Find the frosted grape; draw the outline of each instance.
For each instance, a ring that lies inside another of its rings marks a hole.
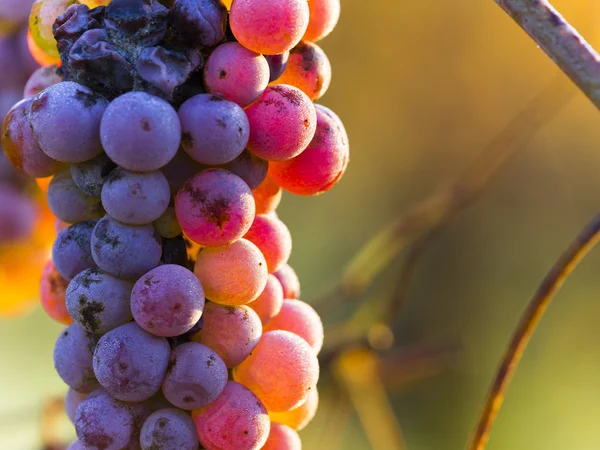
[[[310,13],[310,17],[307,29],[303,37],[303,40],[315,42],[325,37],[333,31],[338,21],[340,14],[340,0],[310,0],[308,3]]]
[[[293,269],[288,264],[284,264],[278,271],[274,273],[275,276],[278,280],[283,288],[284,298],[289,299],[298,299],[300,295],[300,283],[297,275]]]
[[[140,444],[142,450],[166,450],[170,448],[181,450],[197,450],[199,445],[194,423],[190,415],[184,412],[173,408],[157,410],[147,418],[142,428],[140,435]]]
[[[253,189],[257,188],[266,178],[268,170],[268,162],[259,158],[247,150],[244,150],[237,158],[221,167],[233,173],[243,179],[250,188]]]
[[[196,161],[203,164],[214,165],[224,164],[236,158],[244,149],[248,141],[249,133],[249,126],[247,117],[243,109],[233,102],[212,94],[199,94],[189,99],[182,104],[178,112],[181,123],[182,135],[181,143],[184,150]]]
[[[263,333],[262,337],[250,356],[234,369],[233,374],[235,380],[252,390],[269,411],[277,412],[290,410],[302,404],[306,399],[310,391],[315,389],[319,376],[319,364],[315,352],[305,340],[288,331],[277,330]]]
[[[259,317],[249,306],[224,306],[210,302],[205,306],[203,328],[194,336],[194,340],[209,347],[218,354],[229,368],[233,367],[241,363],[251,352],[257,344],[262,333],[262,325]]]
[[[275,55],[265,55],[268,64],[270,69],[270,73],[269,82],[276,81],[281,75],[284,71],[287,66],[289,59],[290,54],[289,50],[283,53]]]
[[[200,408],[210,404],[222,393],[228,378],[228,373],[224,362],[214,351],[204,345],[194,342],[189,342],[177,346],[171,353],[169,368],[162,387],[162,392],[170,403],[182,409],[189,410]]]
[[[72,318],[69,316],[66,305],[66,290],[69,282],[62,277],[56,269],[52,260],[48,260],[43,270],[40,283],[40,300],[43,308],[48,315],[53,319],[63,324],[68,325],[73,322]]]
[[[314,101],[322,97],[329,87],[331,80],[331,65],[325,53],[318,45],[308,42],[301,42],[290,51],[289,61],[285,70],[277,82],[283,84],[287,84],[298,88],[304,92],[310,99]]]
[[[267,87],[270,75],[269,66],[266,59],[261,55],[245,48],[237,42],[227,42],[216,48],[209,57],[204,68],[204,81],[209,93],[220,95],[244,108],[257,99]]]
[[[322,347],[324,336],[323,324],[317,312],[308,304],[299,300],[292,300],[286,299],[283,303],[282,308],[278,315],[264,327],[264,331],[279,330],[284,330],[289,331],[303,338],[313,349],[318,354]]]
[[[163,173],[157,170],[143,173],[129,171],[119,167],[110,173],[103,185],[101,194],[102,204],[109,215],[120,222],[135,225],[142,225],[150,223],[157,219],[165,212],[170,200],[170,192],[169,185]]]
[[[306,401],[296,408],[283,412],[269,412],[269,415],[272,421],[278,423],[288,426],[296,430],[301,430],[307,426],[312,420],[316,414],[319,402],[319,395],[317,389],[312,389],[307,397]]]
[[[99,384],[95,377],[92,365],[92,357],[97,340],[97,337],[87,332],[76,324],[70,324],[59,336],[56,342],[54,350],[54,365],[57,372],[63,381],[72,388],[80,392],[84,392],[88,393],[98,388]]]
[[[107,154],[113,161],[127,170],[136,171],[150,171],[159,169],[167,164],[176,155],[181,139],[181,126],[176,112],[170,104],[163,100],[143,92],[129,92],[113,100],[108,106],[102,117],[100,128],[100,135],[103,147]]]
[[[317,128],[314,138],[305,150],[300,155],[290,160],[271,163],[269,167],[269,176],[284,189],[299,195],[316,195],[331,189],[341,178],[347,166],[349,159],[349,147],[347,134],[340,119],[330,110],[317,104]]]
[[[311,141],[315,133],[317,122],[315,108],[308,96],[297,88],[287,85],[276,85],[267,88],[262,95],[256,102],[249,106],[246,112],[250,126],[250,135],[248,143],[248,149],[261,158],[271,161],[280,161],[287,160],[301,154]]]
[[[99,268],[116,277],[126,279],[135,279],[159,265],[162,252],[162,245],[161,238],[151,225],[144,225],[138,226],[124,224],[106,216],[96,224],[93,232],[91,242],[92,256]]]
[[[104,152],[96,157],[86,162],[71,165],[71,175],[76,185],[84,192],[88,195],[96,198],[100,198],[103,184],[106,179],[117,166]]]
[[[280,186],[272,180],[274,179],[267,176],[261,184],[252,191],[255,200],[256,208],[256,214],[268,214],[274,211],[278,206],[282,197],[282,190]]]
[[[233,381],[228,381],[221,395],[212,403],[206,407],[193,411],[192,415],[198,434],[201,445],[207,450],[231,449],[242,450],[260,450],[266,441],[270,430],[270,422],[265,407],[253,393],[241,384]]]
[[[144,331],[136,324],[131,322],[110,331],[99,340],[93,355],[93,366],[94,372],[100,384],[112,396],[120,400],[131,402],[137,402],[147,400],[157,393],[166,374],[169,358],[170,348],[166,339],[154,336]]]
[[[77,163],[85,161],[99,155],[102,151],[99,131],[100,121],[108,102],[86,87],[72,81],[66,81],[50,86],[33,98],[30,116],[34,136],[39,146],[44,153],[55,160],[70,163]]]
[[[61,276],[67,280],[71,280],[77,274],[86,269],[96,267],[91,250],[91,244],[92,232],[98,220],[91,220],[72,225],[61,231],[58,235],[54,243],[52,250],[52,259],[57,270]]]
[[[48,87],[62,81],[62,77],[57,74],[58,65],[47,65],[38,68],[36,71],[31,74],[25,86],[23,96],[26,98],[35,96]]]
[[[294,47],[300,40],[306,31],[309,19],[309,8],[306,0],[234,0],[230,10],[230,25],[235,38],[245,47],[258,53],[265,54],[279,54]]]
[[[258,298],[247,305],[254,310],[260,318],[263,325],[267,324],[274,317],[280,312],[284,300],[283,289],[279,281],[273,274],[269,274],[265,288]]]
[[[254,216],[255,206],[251,191],[247,184],[239,177],[224,169],[208,169],[196,175],[187,181],[180,190],[175,199],[175,210],[182,229],[187,236],[199,244],[209,246],[221,246],[232,242],[242,237],[250,227]]]
[[[131,295],[131,308],[134,318],[140,327],[148,332],[158,336],[172,337],[186,333],[196,324],[202,315],[205,300],[202,286],[192,271],[178,265],[166,264],[154,269],[145,274],[136,282]]]
[[[69,170],[64,170],[54,176],[49,185],[47,193],[47,199],[49,207],[56,217],[65,222],[69,223],[73,223],[101,217],[105,214],[99,199],[89,196],[77,187],[73,179]]]
[[[67,416],[72,423],[75,423],[75,418],[76,410],[79,405],[87,396],[87,394],[79,392],[71,388],[70,387],[65,397],[65,412]]]
[[[233,243],[222,247],[205,247],[200,250],[195,265],[194,272],[201,282],[207,298],[217,303],[233,306],[246,304],[256,299],[265,287],[268,273],[264,257],[258,248],[250,242],[243,238]]]
[[[297,432],[288,426],[277,423],[271,423],[270,433],[266,443],[262,448],[262,450],[302,450],[302,445],[301,440]]]
[[[286,263],[290,256],[292,248],[292,238],[288,228],[280,219],[267,215],[256,215],[252,225],[248,231],[244,236],[244,238],[255,244],[261,251],[265,257],[269,274],[277,271],[282,265]]]
[[[1,144],[4,150],[6,156],[16,170],[25,175],[35,177],[46,177],[54,174],[64,168],[64,164],[57,161],[51,158],[44,153],[39,146],[33,134],[30,116],[31,106],[33,102],[33,98],[29,98],[16,103],[5,116],[2,127]]]
[[[113,329],[130,321],[132,317],[130,306],[130,299],[133,283],[116,278],[98,269],[87,269],[80,273],[69,283],[66,294],[66,303],[70,316],[84,329],[88,332],[101,335]]]

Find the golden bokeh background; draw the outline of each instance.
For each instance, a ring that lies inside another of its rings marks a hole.
[[[278,212],[293,233],[294,247],[291,263],[300,276],[304,301],[312,301],[338,281],[353,255],[376,232],[438,188],[454,179],[529,101],[555,77],[558,69],[492,0],[342,1],[341,21],[333,34],[320,43],[330,58],[334,73],[332,85],[321,102],[342,116],[351,139],[351,161],[343,181],[329,193],[312,199],[285,195]],[[314,422],[301,433],[306,450],[398,450],[392,440],[370,441],[358,418],[376,418],[384,437],[390,423],[398,422],[409,450],[457,450],[465,448],[497,365],[517,319],[548,269],[584,225],[600,210],[600,115],[590,102],[578,92],[534,137],[530,145],[520,149],[477,201],[434,234],[415,272],[406,307],[394,322],[395,346],[408,354],[438,347],[458,348],[439,369],[412,375],[411,357],[402,358],[388,369],[386,391],[395,414],[388,416],[376,382],[370,379],[369,362],[357,354],[335,366],[368,387],[352,393],[324,365],[321,385],[321,408]],[[556,298],[524,355],[488,444],[488,450],[598,450],[600,444],[600,251],[595,251],[579,267]],[[0,319],[0,449],[39,450],[41,407],[48,398],[63,395],[66,389],[52,367],[53,344],[61,328],[39,310],[18,319]],[[400,269],[399,260],[385,270],[360,302],[318,303],[327,326],[347,319],[360,304],[391,294]],[[556,0],[552,3],[594,44],[600,47],[600,9],[594,0]],[[18,280],[26,288],[38,284],[37,278]],[[358,415],[351,400],[358,400],[362,409]],[[2,285],[0,297],[11,291]],[[15,262],[26,256],[14,255]]]

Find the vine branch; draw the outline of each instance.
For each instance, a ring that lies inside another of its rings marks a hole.
[[[547,0],[494,0],[544,51],[556,64],[581,90],[594,104],[600,110],[600,55],[585,40],[562,16]]]
[[[528,305],[512,336],[510,343],[504,354],[487,398],[474,435],[469,448],[471,450],[484,450],[489,437],[490,431],[504,399],[504,395],[524,351],[531,337],[550,302],[570,274],[585,256],[600,240],[600,213],[593,220],[577,237],[568,249],[555,264],[546,276]]]

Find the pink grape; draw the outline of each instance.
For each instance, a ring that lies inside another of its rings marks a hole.
[[[267,214],[273,212],[278,206],[282,197],[282,188],[274,182],[268,175],[261,184],[252,191],[256,206],[256,214]]]
[[[313,419],[317,412],[319,401],[319,396],[317,388],[310,391],[310,392],[306,401],[296,408],[285,412],[270,412],[269,415],[272,421],[278,423],[289,426],[291,428],[299,431],[306,427]]]
[[[317,121],[315,108],[309,97],[297,87],[281,84],[267,88],[258,100],[247,108],[246,112],[250,126],[250,135],[248,143],[248,149],[261,158],[271,161],[282,161],[290,159],[302,153],[312,140],[315,133]]]
[[[325,53],[320,47],[313,43],[307,42],[301,42],[291,50],[289,60],[286,69],[277,81],[278,84],[287,84],[298,88],[304,92],[310,99],[314,101],[322,97],[326,92],[331,82],[332,75],[331,70],[331,65]]]
[[[62,81],[62,77],[57,74],[58,67],[55,65],[49,65],[38,68],[29,78],[24,89],[24,98],[32,97],[35,96],[48,87]]]
[[[292,238],[288,228],[281,220],[268,215],[257,215],[252,225],[248,231],[244,236],[244,238],[255,244],[261,251],[265,257],[269,274],[277,271],[282,265],[286,263],[290,256],[292,248]]]
[[[277,316],[264,327],[264,331],[279,330],[284,330],[289,331],[303,338],[313,349],[318,354],[322,347],[324,336],[323,324],[317,312],[308,304],[299,300],[293,300],[285,299],[283,303],[281,310]]]
[[[231,244],[220,247],[205,247],[200,249],[195,265],[194,272],[202,284],[207,298],[216,303],[233,306],[241,305],[249,303],[257,298],[265,287],[268,273],[265,258],[255,245],[243,238]]]
[[[15,104],[5,116],[2,127],[1,143],[7,158],[15,169],[25,175],[35,177],[45,177],[53,175],[64,168],[64,164],[53,159],[44,153],[37,143],[32,130],[30,116],[31,106],[34,100],[33,98],[27,98]]]
[[[279,281],[273,274],[269,274],[265,288],[258,298],[248,305],[250,307],[256,312],[264,325],[266,324],[274,317],[278,314],[282,307],[284,298],[283,293],[283,289]]]
[[[175,199],[175,210],[182,229],[186,235],[200,245],[209,246],[222,246],[235,241],[243,236],[251,226],[255,212],[255,203],[250,188],[241,178],[224,169],[208,169],[196,175],[188,180],[179,191]]]
[[[307,30],[309,19],[309,9],[307,0],[234,0],[230,10],[230,25],[235,38],[245,47],[258,53],[271,55],[283,53],[296,45]]]
[[[204,323],[202,329],[194,336],[194,340],[211,348],[222,358],[228,368],[238,365],[250,354],[258,342],[262,333],[262,324],[257,314],[247,306],[225,306],[210,302],[205,306],[204,317]]]
[[[288,265],[289,264],[284,264],[278,271],[274,273],[275,276],[280,282],[284,292],[284,298],[289,299],[298,299],[300,295],[300,283],[298,277],[293,268]]]
[[[233,370],[234,380],[249,388],[261,401],[269,411],[277,412],[286,411],[297,407],[305,401],[310,391],[315,389],[319,376],[319,363],[315,352],[305,340],[290,332],[281,330],[265,332],[249,357]]]
[[[303,37],[303,40],[315,42],[325,37],[333,31],[338,21],[340,14],[340,0],[310,0],[308,3],[310,13],[310,17],[308,27]]]
[[[209,57],[204,68],[204,80],[208,91],[214,94],[218,94],[242,107],[245,107],[256,100],[266,88],[269,82],[270,70],[266,59],[261,55],[245,48],[237,42],[227,42],[216,48]]]
[[[301,440],[297,432],[288,426],[277,423],[271,423],[270,433],[266,443],[262,448],[262,450],[302,450],[302,445]]]
[[[228,374],[225,364],[215,351],[204,345],[194,342],[188,342],[178,346],[172,351],[166,376],[162,386],[162,392],[168,401],[179,408],[186,410],[191,410],[201,408],[215,401],[223,391],[227,382]]]
[[[253,393],[241,384],[229,380],[222,393],[215,401],[206,407],[193,411],[192,416],[196,426],[200,442],[206,450],[221,450],[225,449],[246,450],[260,450],[265,443],[268,437],[270,429],[270,422],[265,407]]]
[[[51,259],[46,264],[43,270],[40,285],[40,299],[43,308],[48,315],[56,321],[66,325],[72,324],[73,320],[68,313],[66,305],[66,290],[69,282],[60,275],[56,269]]]
[[[306,149],[295,158],[285,161],[271,163],[269,167],[269,176],[284,189],[297,195],[317,195],[331,189],[341,178],[348,164],[349,158],[349,152],[348,137],[341,121],[332,111],[321,105],[317,105],[317,129],[313,139]]]
[[[205,299],[201,284],[191,271],[178,265],[166,264],[153,269],[144,275],[135,283],[131,296],[131,309],[135,320],[141,328],[152,334],[159,336],[171,337],[183,334],[190,330],[198,321],[202,315]]]

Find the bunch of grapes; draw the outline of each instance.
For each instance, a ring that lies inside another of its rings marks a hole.
[[[229,6],[218,0],[114,0],[103,5],[67,0],[38,0],[31,11],[31,39],[36,49],[51,58],[60,57],[60,69],[37,73],[31,95],[12,107],[2,126],[2,141],[10,161],[24,174],[36,177],[54,175],[46,193],[49,206],[58,219],[59,231],[42,282],[42,301],[51,317],[68,325],[58,338],[54,354],[55,368],[70,389],[66,399],[66,411],[75,424],[78,440],[68,448],[110,450],[124,449],[233,450],[302,448],[297,431],[311,420],[317,409],[318,354],[323,342],[323,326],[315,310],[299,299],[299,280],[287,262],[293,245],[289,230],[275,213],[283,189],[299,195],[316,195],[331,189],[343,175],[349,159],[348,139],[341,120],[326,107],[312,103],[325,93],[332,77],[326,54],[314,43],[331,32],[339,17],[340,0],[236,0]]]

